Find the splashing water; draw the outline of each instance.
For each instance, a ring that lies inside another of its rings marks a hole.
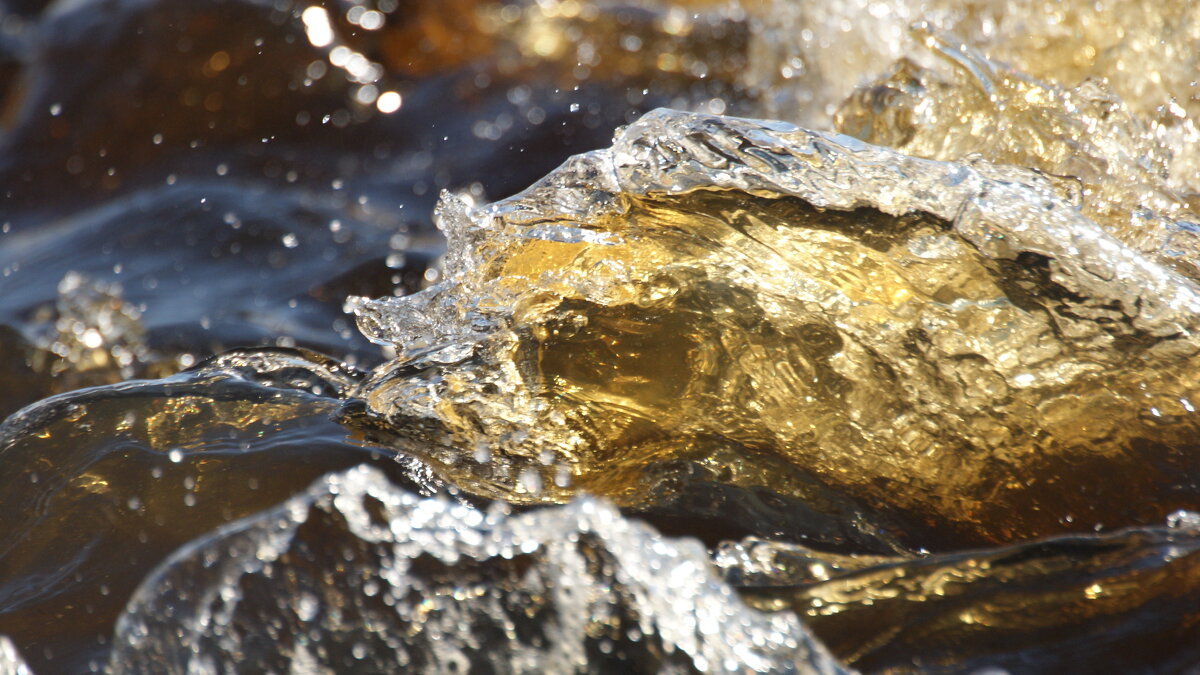
[[[731,589],[715,580],[705,551],[694,542],[668,540],[601,503],[588,499],[560,508],[517,515],[481,511],[404,493],[375,470],[357,469],[327,477],[281,506],[226,528],[180,550],[144,582],[118,624],[110,672],[229,672],[248,662],[283,672],[320,665],[338,670],[466,672],[481,668],[496,672],[565,672],[605,670],[732,672],[843,672],[792,616],[764,615],[743,608]],[[264,632],[278,636],[275,641],[262,642]]]
[[[1200,236],[1200,4],[1183,0],[838,1],[380,0],[333,2],[234,0],[18,1],[0,10],[0,379],[0,513],[0,672],[469,671],[517,672],[1082,672],[1187,671],[1199,663],[1197,554]]]

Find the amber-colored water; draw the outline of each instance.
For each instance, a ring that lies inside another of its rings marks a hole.
[[[27,0],[0,5],[0,426],[0,673],[153,672],[747,672],[1190,672],[1198,668],[1200,305],[1199,5],[1187,2],[900,1],[318,0]]]

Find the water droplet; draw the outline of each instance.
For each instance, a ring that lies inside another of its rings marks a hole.
[[[536,495],[541,493],[543,488],[542,478],[540,472],[533,468],[529,467],[522,470],[519,478],[522,489],[527,493]]]

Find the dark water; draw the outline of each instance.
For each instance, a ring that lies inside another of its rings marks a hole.
[[[57,389],[57,385],[14,364],[34,346],[48,346],[59,283],[73,271],[96,283],[119,283],[121,299],[138,313],[144,346],[154,354],[132,369],[188,353],[192,361],[235,345],[301,345],[368,364],[379,356],[349,323],[341,307],[347,294],[381,295],[419,287],[442,245],[430,222],[432,207],[441,189],[467,190],[482,199],[502,196],[524,187],[573,153],[606,145],[614,127],[665,98],[651,95],[633,107],[616,85],[559,86],[559,74],[542,65],[504,76],[487,60],[427,52],[407,43],[414,23],[471,20],[463,9],[411,2],[389,14],[389,29],[348,41],[372,59],[394,64],[377,86],[402,92],[403,104],[391,115],[355,101],[359,85],[307,39],[297,6],[238,1],[188,2],[113,1],[43,8],[31,3],[10,7],[4,17],[6,132],[0,148],[0,223],[0,322],[16,332],[5,334],[3,363],[26,385],[4,393],[0,409],[4,414]],[[491,126],[482,138],[474,127],[481,120],[498,120],[507,126]]]

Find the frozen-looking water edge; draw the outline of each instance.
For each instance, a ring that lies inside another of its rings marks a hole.
[[[624,518],[603,502],[584,498],[566,506],[516,515],[481,511],[403,492],[372,468],[361,467],[327,477],[279,507],[226,527],[181,549],[146,579],[118,623],[109,672],[236,672],[243,663],[280,672],[370,671],[465,672],[481,667],[494,672],[595,672],[622,666],[644,671],[844,673],[791,614],[761,614],[744,606],[731,588],[716,579],[705,550],[697,541],[665,539],[645,525]]]
[[[732,479],[787,492],[762,455],[782,458],[860,500],[940,520],[970,537],[957,545],[1063,533],[1063,513],[1111,526],[1138,524],[1146,514],[1110,516],[1092,496],[1054,487],[1082,466],[1101,483],[1139,484],[1147,504],[1173,498],[1173,508],[1188,508],[1195,488],[1173,491],[1182,474],[1157,470],[1154,453],[1176,453],[1200,427],[1191,401],[1200,397],[1199,285],[1175,264],[1186,238],[1168,251],[1092,220],[1043,172],[984,161],[935,161],[786,123],[657,109],[617,133],[611,148],[576,156],[519,195],[481,206],[445,195],[437,215],[449,241],[443,281],[407,297],[352,301],[365,336],[396,348],[400,358],[382,366],[354,393],[397,429],[425,419],[443,432],[426,436],[434,463],[490,447],[484,461],[446,467],[485,494],[515,502],[562,501],[580,489],[632,502],[645,490],[630,487],[661,458],[703,455],[744,473]]]
[[[779,197],[796,196],[820,208],[848,210],[867,206],[895,216],[921,211],[952,222],[956,231],[992,258],[1014,258],[1023,251],[1048,256],[1056,261],[1055,279],[1072,290],[1120,303],[1127,315],[1145,329],[1160,334],[1194,328],[1200,308],[1200,290],[1194,282],[1168,267],[1158,255],[1140,255],[1080,213],[1077,207],[1056,193],[1043,174],[1029,169],[978,162],[971,164],[920,159],[839,134],[803,129],[786,122],[742,119],[658,108],[618,133],[611,148],[577,156],[521,194],[491,205],[468,209],[446,194],[440,206],[440,226],[451,240],[446,268],[450,277],[435,288],[406,298],[385,298],[356,305],[362,331],[377,342],[400,346],[461,339],[467,334],[452,317],[404,311],[429,297],[439,297],[473,272],[472,248],[480,237],[503,236],[499,222],[530,227],[522,236],[564,241],[579,240],[571,228],[536,226],[547,221],[594,218],[623,208],[618,195],[684,194],[698,190],[728,190]]]
[[[32,672],[20,655],[16,647],[7,636],[0,636],[0,674],[7,675],[32,675]]]

